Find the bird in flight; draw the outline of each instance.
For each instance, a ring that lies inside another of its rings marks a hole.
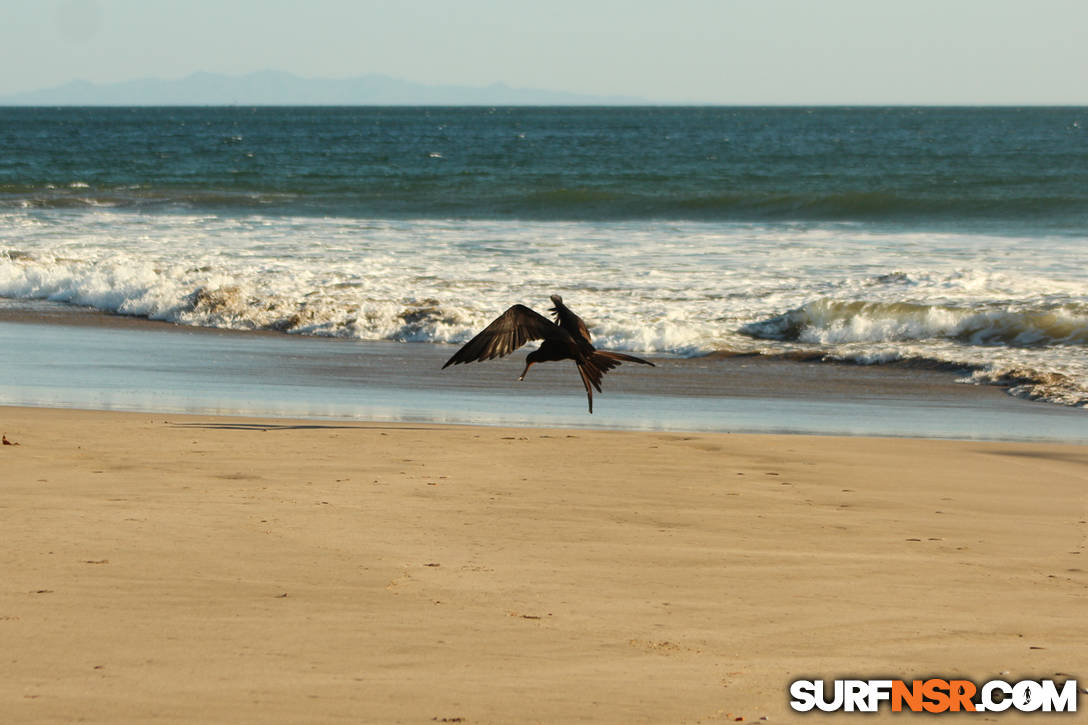
[[[589,411],[593,413],[593,388],[600,392],[602,375],[623,362],[631,362],[654,366],[651,362],[631,355],[595,349],[590,340],[590,334],[583,320],[566,306],[559,295],[551,295],[554,322],[524,305],[515,304],[458,350],[444,365],[443,369],[451,365],[488,360],[508,355],[529,341],[544,340],[539,348],[528,354],[525,367],[518,379],[523,380],[530,367],[535,363],[570,359],[575,361],[587,394]]]

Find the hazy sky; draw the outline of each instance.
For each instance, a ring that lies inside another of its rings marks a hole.
[[[199,70],[236,74],[272,68],[312,77],[345,77],[373,73],[432,84],[485,85],[499,81],[516,87],[637,96],[653,101],[740,104],[842,103],[857,104],[1088,103],[1088,0],[263,0],[0,0],[0,94],[53,86],[75,79],[109,82],[146,77],[177,78]]]

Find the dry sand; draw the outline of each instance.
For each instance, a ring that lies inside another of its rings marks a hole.
[[[0,407],[0,429],[19,446],[0,447],[0,646],[0,696],[5,722],[431,723],[719,722],[880,721],[912,716],[798,716],[788,710],[788,683],[798,677],[959,675],[974,680],[1088,674],[1088,448],[1081,446],[788,436],[698,435],[244,420]]]

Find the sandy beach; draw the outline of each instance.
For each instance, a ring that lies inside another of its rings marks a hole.
[[[797,678],[959,676],[976,681],[1088,675],[1088,553],[1088,448],[1074,445],[880,438],[661,433],[248,419],[0,407],[0,428],[13,445],[0,447],[0,519],[4,532],[0,597],[0,695],[7,722],[193,723],[358,722],[571,723],[792,722],[814,717],[789,711],[788,683]],[[974,719],[1013,722],[1039,718],[1007,714]],[[866,722],[895,719],[886,711]]]

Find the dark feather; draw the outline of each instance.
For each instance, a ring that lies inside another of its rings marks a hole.
[[[600,357],[607,358],[610,362],[607,368],[602,367],[603,370],[608,370],[618,365],[622,362],[632,362],[652,366],[656,366],[652,362],[627,354],[609,351],[595,351],[595,363],[601,366],[601,362],[596,358]]]
[[[598,371],[598,376],[596,381],[592,380],[590,376],[590,372],[587,365],[579,361],[577,367],[587,394],[588,404],[588,410],[591,415],[593,411],[593,386],[600,390],[599,378],[600,374]]]
[[[526,306],[518,304],[511,307],[461,348],[446,362],[443,368],[456,364],[487,360],[508,355],[529,341],[541,339],[554,340],[568,344],[574,343],[570,335],[546,318]]]
[[[592,339],[587,327],[582,319],[565,305],[559,295],[552,295],[551,299],[554,305],[550,310],[553,314],[557,325],[566,331],[576,339],[581,338],[588,342]]]
[[[554,323],[528,307],[518,304],[511,307],[458,350],[442,367],[506,356],[528,342],[534,340],[544,340],[543,344],[527,356],[525,371],[534,363],[571,359],[575,362],[587,394],[589,412],[593,413],[593,390],[602,391],[601,382],[604,374],[624,362],[632,362],[653,366],[652,362],[631,355],[595,349],[590,341],[590,334],[583,320],[564,305],[560,296],[552,295]]]

